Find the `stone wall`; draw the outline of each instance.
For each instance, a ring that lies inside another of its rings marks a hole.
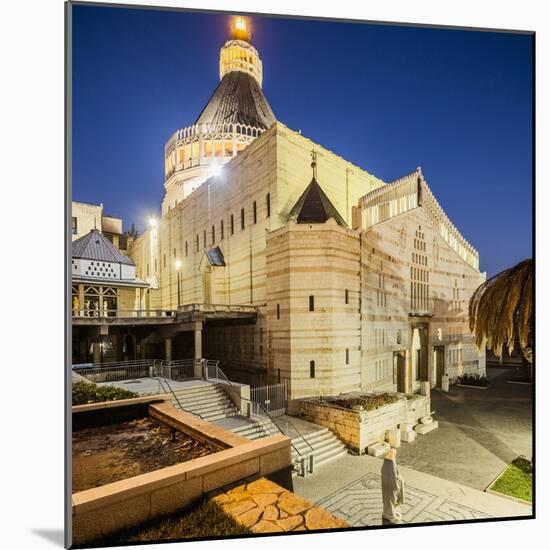
[[[302,400],[301,405],[301,413],[304,419],[329,428],[338,437],[352,449],[360,454],[364,453],[367,447],[375,443],[384,441],[388,431],[398,428],[399,424],[408,423],[416,425],[421,417],[430,416],[430,397],[415,395],[401,397],[397,402],[383,406],[371,411],[362,411],[350,410],[329,404],[311,400]]]

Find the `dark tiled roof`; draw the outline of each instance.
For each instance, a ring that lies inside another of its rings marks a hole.
[[[312,179],[311,183],[307,187],[289,213],[289,217],[299,223],[309,224],[318,223],[325,223],[331,216],[340,226],[347,227],[346,223],[316,180]]]
[[[86,259],[119,263],[131,265],[135,265],[133,261],[121,252],[99,231],[95,229],[82,237],[76,240],[72,244],[72,258],[77,259]]]
[[[205,253],[209,262],[213,266],[226,266],[223,254],[219,247],[209,249],[205,250]]]
[[[228,124],[237,123],[244,124],[259,128],[267,129],[275,121],[275,117],[257,81],[249,74],[239,71],[233,71],[224,75],[206,106],[201,113],[195,123],[218,124]]]

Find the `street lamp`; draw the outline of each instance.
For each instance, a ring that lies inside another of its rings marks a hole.
[[[175,267],[177,274],[177,283],[178,303],[178,310],[181,304],[181,293],[180,272],[182,264],[181,260],[176,260],[175,263]]]

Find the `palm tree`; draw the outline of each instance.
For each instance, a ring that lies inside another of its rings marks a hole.
[[[510,268],[503,271],[492,277],[478,287],[472,296],[469,303],[469,320],[470,330],[474,333],[476,346],[480,349],[485,345],[498,357],[502,356],[503,349],[506,345],[510,355],[517,344],[525,364],[531,365],[533,360],[533,295],[534,263],[532,259],[527,259]]]

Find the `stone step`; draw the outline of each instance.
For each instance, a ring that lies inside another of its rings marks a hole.
[[[173,401],[178,401],[183,404],[185,404],[189,407],[197,406],[201,406],[207,404],[212,404],[221,405],[224,403],[228,402],[232,403],[233,402],[225,398],[217,397],[208,398],[204,399],[196,399],[192,400],[183,398],[177,396],[177,399],[173,397],[172,398]]]
[[[226,396],[225,392],[221,389],[211,388],[213,389],[202,390],[204,391],[191,392],[180,390],[173,391],[174,394],[183,398],[190,399],[194,399],[207,398],[216,396],[221,395]]]
[[[344,445],[341,449],[335,449],[327,453],[314,457],[314,471],[316,471],[315,469],[320,466],[324,466],[326,464],[346,455],[347,454],[347,450]]]
[[[223,392],[224,390],[218,386],[211,385],[207,386],[201,386],[193,388],[171,388],[175,393],[179,393],[184,394],[191,396],[214,392]]]
[[[311,445],[314,449],[318,446],[322,446],[326,442],[332,440],[337,439],[333,433],[328,431],[328,430],[318,435],[312,436],[305,436],[305,440],[298,437],[293,439],[292,441],[295,446],[309,449]]]
[[[181,408],[187,411],[203,416],[210,413],[214,412],[227,413],[233,413],[237,411],[237,407],[232,404],[225,404],[221,405],[215,404],[214,405],[208,404],[202,405],[199,407],[186,407],[184,403],[180,403]],[[173,406],[178,406],[178,403],[173,403]]]

